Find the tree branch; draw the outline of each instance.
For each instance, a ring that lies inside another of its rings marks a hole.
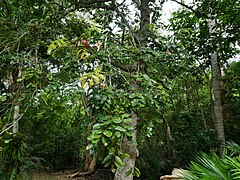
[[[79,1],[75,2],[74,6],[75,4],[75,6],[76,7],[72,8],[65,13],[65,16],[72,12],[76,10],[78,10],[82,8],[98,9],[99,9],[99,8],[107,10],[114,10],[113,6],[111,5],[107,5],[103,3],[110,2],[114,1],[112,0],[92,0],[92,1],[84,3],[85,2],[81,2]]]
[[[190,10],[199,18],[204,17],[208,18],[207,15],[195,10],[194,10],[192,6],[189,6],[183,3],[176,0],[171,0],[171,1],[175,2],[180,5]]]
[[[5,132],[9,130],[11,128],[22,118],[26,111],[27,111],[28,107],[27,107],[24,112],[24,113],[19,116],[13,123],[7,124],[5,125],[0,133],[1,136],[4,132]],[[8,127],[6,126],[11,125]]]
[[[175,2],[180,5],[192,11],[193,12],[197,12],[193,9],[194,8],[183,3],[176,0],[170,0],[174,2]]]
[[[84,4],[87,5],[92,5],[98,3],[103,3],[110,2],[113,0],[93,0]]]
[[[114,10],[114,7],[109,5],[103,5],[97,4],[94,4],[90,5],[86,5],[80,6],[76,9],[85,8],[98,9],[113,10]]]
[[[134,47],[137,47],[136,43],[139,44],[139,41],[137,37],[133,32],[133,30],[131,26],[129,24],[124,14],[122,12],[121,13],[117,7],[114,7],[114,9],[118,15],[122,18],[123,22],[127,27],[129,31],[132,38],[133,43]],[[138,42],[135,42],[136,41]]]

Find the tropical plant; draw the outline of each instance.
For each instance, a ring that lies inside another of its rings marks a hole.
[[[1,166],[0,173],[6,172],[8,172],[1,175],[7,179],[17,179],[18,175],[19,175],[20,169],[22,165],[23,160],[25,156],[26,150],[26,144],[22,135],[21,137],[20,135],[16,137],[12,136],[12,133],[10,133],[3,142],[0,143],[3,144],[1,154],[0,161],[1,159]]]
[[[240,170],[240,146],[237,144],[231,141],[232,142],[228,142],[225,150],[223,155],[221,156],[217,155],[214,151],[210,154],[204,153],[200,153],[195,159],[195,161],[192,161],[189,167],[189,170],[183,170],[181,176],[183,179],[188,180],[229,180],[238,179],[240,178],[239,174]]]
[[[46,170],[56,171],[69,168],[82,169],[85,160],[85,170],[89,171],[88,165],[95,162],[93,171],[96,165],[102,167],[96,160],[102,161],[105,168],[111,167],[116,173],[115,179],[130,180],[139,173],[135,166],[140,167],[144,179],[157,179],[161,173],[168,172],[175,166],[185,166],[198,151],[208,152],[219,144],[214,130],[214,120],[210,63],[210,56],[217,52],[219,67],[224,67],[225,61],[237,52],[234,45],[239,38],[239,14],[239,1],[211,1],[197,0],[190,7],[179,0],[170,0],[180,4],[185,8],[174,14],[169,27],[173,33],[168,37],[160,31],[163,27],[160,21],[162,4],[167,0],[136,0],[130,1],[102,0],[85,0],[81,1],[65,0],[32,1],[28,0],[1,0],[0,5],[0,105],[1,150],[3,173],[15,175],[19,174],[19,170],[28,170],[41,162],[35,157],[44,158],[43,164]],[[223,78],[227,88],[226,100],[231,106],[231,116],[224,122],[227,128],[227,138],[235,140],[239,132],[238,112],[239,100],[239,89],[237,72],[230,70]],[[9,148],[16,139],[21,138],[22,133],[26,138],[18,142],[15,149]],[[208,24],[209,18],[217,24],[211,33]],[[21,149],[25,152],[17,160],[14,154]],[[14,137],[8,136],[14,126]],[[224,129],[215,128],[220,132]]]

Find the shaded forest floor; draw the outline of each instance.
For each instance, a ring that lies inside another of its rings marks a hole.
[[[24,179],[29,180],[71,180],[71,178],[67,178],[67,176],[72,174],[76,172],[77,171],[65,171],[63,172],[52,173],[40,172],[32,172],[28,174],[23,175]],[[113,173],[110,172],[112,171],[101,169],[97,169],[93,174],[86,176],[84,176],[73,178],[75,180],[113,180]]]

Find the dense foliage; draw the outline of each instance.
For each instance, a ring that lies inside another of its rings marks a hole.
[[[215,124],[219,121],[215,111],[216,104],[215,91],[221,92],[221,103],[224,128],[226,139],[240,144],[239,134],[240,76],[240,63],[228,60],[238,54],[237,43],[239,39],[239,1],[212,1],[198,0],[191,5],[175,0],[171,0],[182,6],[179,10],[173,13],[168,26],[164,26],[161,19],[162,5],[165,1],[152,1],[148,0],[119,2],[114,0],[86,0],[82,1],[62,0],[55,1],[3,0],[0,4],[0,152],[0,176],[6,179],[16,179],[26,172],[33,170],[42,171],[57,171],[69,169],[88,170],[89,162],[97,162],[97,168],[107,168],[118,174],[125,166],[128,177],[139,176],[143,179],[158,179],[161,175],[170,173],[173,167],[185,168],[199,152],[215,152],[224,141],[219,135],[221,129]],[[225,155],[221,160],[215,153],[211,155],[204,154],[198,159],[200,163],[204,160],[220,163],[225,162],[234,164],[239,158]],[[218,79],[220,89],[216,90],[214,85],[215,81],[212,60],[217,53]],[[169,31],[166,35],[160,31]],[[214,22],[213,29],[209,24]],[[235,167],[239,170],[238,163]]]

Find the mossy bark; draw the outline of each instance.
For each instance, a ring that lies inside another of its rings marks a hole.
[[[132,121],[132,125],[133,129],[132,134],[132,138],[130,141],[126,136],[124,139],[121,148],[121,150],[125,153],[129,154],[130,156],[123,159],[124,166],[118,169],[117,170],[114,177],[114,180],[132,180],[133,178],[133,173],[134,173],[136,157],[138,156],[138,151],[136,141],[136,133],[137,118],[138,120],[136,113],[132,111],[131,115]]]

